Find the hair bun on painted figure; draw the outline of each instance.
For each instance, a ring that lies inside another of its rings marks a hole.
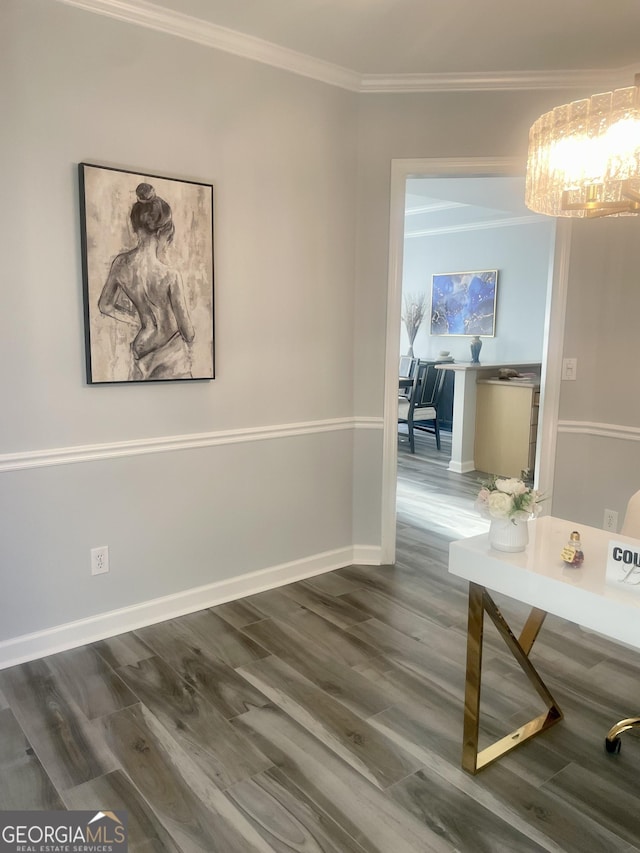
[[[137,186],[136,191],[136,196],[140,202],[147,202],[151,201],[156,197],[156,193],[154,187],[147,183],[142,183]]]

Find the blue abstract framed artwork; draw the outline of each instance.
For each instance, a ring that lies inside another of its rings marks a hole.
[[[493,337],[495,333],[495,315],[498,270],[481,270],[450,273],[434,274],[432,280],[430,334],[434,335],[481,336]]]

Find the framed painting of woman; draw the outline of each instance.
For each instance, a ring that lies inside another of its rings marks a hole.
[[[213,185],[80,163],[79,174],[87,376],[88,384],[214,379],[214,353]]]

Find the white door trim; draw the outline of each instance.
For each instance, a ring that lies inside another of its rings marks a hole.
[[[385,368],[381,541],[381,558],[384,565],[395,562],[396,532],[397,426],[397,376],[400,339],[405,193],[406,180],[411,177],[516,176],[524,174],[525,164],[521,159],[509,157],[480,157],[476,158],[448,158],[396,159],[391,161],[390,228]],[[547,302],[542,370],[542,386],[544,401],[541,413],[542,422],[538,440],[537,484],[550,496],[553,480],[560,386],[560,376],[556,368],[561,359],[566,299],[570,233],[569,226],[562,222],[556,237],[556,260],[550,275],[550,291]]]

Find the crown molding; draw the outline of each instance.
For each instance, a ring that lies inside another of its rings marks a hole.
[[[146,0],[56,0],[67,5],[181,38],[357,93],[418,93],[528,90],[551,89],[589,89],[604,90],[632,84],[636,65],[618,69],[502,72],[454,72],[423,74],[363,74],[310,56],[255,37],[159,6]]]
[[[405,217],[408,217],[425,214],[429,214],[442,211],[456,209],[463,207],[467,207],[468,205],[464,203],[444,201],[412,208],[405,210]]]
[[[409,74],[387,75],[367,74],[361,79],[360,91],[371,93],[424,93],[447,92],[504,91],[575,89],[597,89],[604,90],[633,84],[634,71],[628,67],[619,69],[585,70],[530,71],[510,72],[468,72],[462,73],[450,72],[426,74]]]
[[[160,7],[145,0],[57,0],[62,3],[128,23],[145,27],[255,61],[334,86],[356,92],[360,90],[361,75],[355,72],[246,34],[210,23],[200,19]]]
[[[527,225],[540,223],[546,220],[540,215],[525,216],[487,220],[482,221],[456,225],[438,227],[405,233],[406,238],[437,236],[448,234],[506,227]]]

